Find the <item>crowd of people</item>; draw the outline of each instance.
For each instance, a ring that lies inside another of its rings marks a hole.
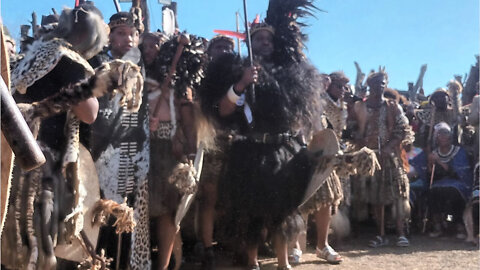
[[[145,32],[137,9],[113,14],[105,25],[102,13],[89,0],[46,21],[34,37],[22,40],[21,50],[17,52],[14,39],[6,38],[11,68],[11,91],[47,159],[45,165],[29,172],[14,168],[6,221],[2,234],[2,269],[178,269],[182,262],[182,224],[194,232],[194,239],[203,269],[216,269],[216,253],[220,246],[239,255],[237,261],[250,270],[260,269],[258,253],[269,246],[277,258],[279,270],[289,269],[301,260],[302,248],[300,237],[312,223],[316,238],[313,242],[318,258],[337,265],[344,259],[329,243],[328,236],[344,230],[330,221],[342,218],[359,226],[361,221],[374,220],[378,230],[367,245],[373,248],[389,245],[388,228],[395,227],[396,235],[393,246],[408,247],[416,229],[433,237],[448,233],[478,245],[478,91],[469,104],[461,104],[462,83],[454,79],[429,95],[403,96],[388,86],[388,73],[383,69],[371,72],[366,79],[367,92],[357,91],[342,70],[322,75],[303,53],[305,37],[299,20],[314,10],[311,1],[288,0],[289,4],[276,0],[270,2],[265,21],[253,23],[249,28],[253,63],[235,53],[235,40],[220,34],[210,40],[186,33]],[[99,199],[94,205],[87,205],[88,197]],[[90,220],[94,215],[102,226]]]

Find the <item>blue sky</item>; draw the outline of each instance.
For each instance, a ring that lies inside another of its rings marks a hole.
[[[328,73],[343,69],[351,81],[355,81],[356,71],[353,62],[357,61],[365,73],[380,66],[385,66],[390,78],[390,87],[405,90],[409,81],[415,82],[422,64],[427,64],[428,68],[424,80],[425,92],[430,93],[438,87],[444,87],[454,74],[464,75],[475,62],[474,55],[479,54],[479,0],[404,0],[400,1],[386,0],[316,0],[316,5],[328,13],[317,12],[315,17],[306,21],[311,25],[305,30],[309,35],[308,50],[307,54],[320,71]],[[241,0],[177,0],[180,29],[211,39],[214,29],[235,30],[235,12],[239,11],[243,20],[243,5]],[[52,7],[59,11],[65,6],[73,6],[75,1],[55,0],[36,1],[26,0],[3,0],[1,4],[1,14],[4,22],[15,37],[19,37],[19,24],[29,24],[32,11],[36,11],[40,20],[42,14],[50,14]],[[252,21],[256,14],[260,14],[263,19],[268,4],[267,0],[249,0],[248,5],[249,21]],[[161,28],[161,7],[156,0],[149,0],[152,29]],[[116,11],[112,0],[96,0],[96,4],[103,13],[106,20]],[[128,10],[129,4],[121,4],[123,10]]]

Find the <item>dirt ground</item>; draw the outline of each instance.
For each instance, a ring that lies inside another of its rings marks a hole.
[[[410,247],[397,247],[393,244],[395,239],[393,235],[389,236],[390,244],[389,246],[373,249],[367,246],[369,240],[375,236],[372,232],[347,239],[341,244],[335,244],[335,249],[343,256],[344,260],[340,265],[330,265],[316,257],[313,248],[309,247],[306,253],[303,254],[301,263],[293,268],[297,270],[338,269],[346,270],[381,269],[407,269],[411,270],[422,269],[430,270],[443,269],[480,269],[480,253],[478,247],[471,244],[466,243],[451,236],[446,237],[432,238],[419,234],[410,236]],[[217,269],[222,270],[242,270],[242,267],[232,265],[231,260],[226,254],[219,254],[221,258],[217,258]],[[276,270],[276,259],[263,257],[261,260],[262,269],[267,270]],[[190,269],[195,270],[200,269],[199,263],[186,263],[182,265],[181,269]]]

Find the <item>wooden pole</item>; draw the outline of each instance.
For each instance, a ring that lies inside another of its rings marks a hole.
[[[1,128],[4,135],[13,152],[15,153],[16,159],[21,168],[27,171],[34,169],[42,165],[46,160],[41,150],[33,136],[26,122],[20,112],[4,81],[0,79],[1,97]]]
[[[120,261],[122,246],[122,233],[119,233],[118,235],[117,252],[116,257],[116,261],[115,270],[119,270],[120,268]]]
[[[151,32],[150,31],[150,16],[148,7],[147,2],[147,0],[141,0],[140,2],[140,6],[142,11],[144,28],[145,33]]]
[[[426,224],[428,220],[428,211],[429,209],[428,204],[427,204],[424,215],[423,222],[422,233],[425,233],[426,229]],[[429,186],[429,190],[430,192],[433,183],[433,179],[435,170],[435,164],[433,164],[432,169],[430,180]]]
[[[172,76],[175,74],[177,65],[183,51],[184,47],[190,43],[190,40],[188,36],[182,34],[179,38],[176,52],[173,59],[168,73],[161,85],[161,87],[162,95],[159,97],[153,112],[153,117],[156,118],[160,112],[162,96],[166,95],[164,94],[172,90],[169,89],[170,85]],[[149,129],[153,131],[156,130],[156,125],[152,125],[152,122]]]
[[[36,38],[37,28],[37,16],[35,12],[33,12],[32,15],[32,34],[34,38]]]

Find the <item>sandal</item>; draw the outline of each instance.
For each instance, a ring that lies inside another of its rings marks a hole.
[[[281,267],[279,266],[278,265],[277,270],[287,270],[292,269],[292,266],[291,265],[288,265],[284,266]]]
[[[384,237],[380,236],[376,236],[375,239],[370,241],[369,244],[370,247],[375,248],[384,246],[388,245],[389,241]]]
[[[316,249],[316,255],[318,258],[326,260],[328,263],[333,264],[338,264],[343,261],[343,259],[333,248],[328,245],[326,245],[325,248],[324,247],[321,251],[317,246]]]
[[[291,264],[297,265],[300,264],[302,253],[302,251],[300,249],[294,248],[293,247],[292,254],[288,256],[288,262]]]
[[[397,238],[396,246],[401,247],[408,247],[410,244],[408,240],[405,236],[401,236]]]

